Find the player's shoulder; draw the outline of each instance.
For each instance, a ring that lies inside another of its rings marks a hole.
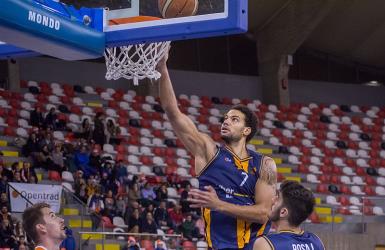
[[[272,243],[269,238],[265,236],[261,236],[256,239],[253,246],[253,250],[273,250],[275,249]]]
[[[311,232],[305,232],[309,235],[311,235],[318,244],[320,249],[323,250],[325,250],[326,249],[323,242],[320,237],[316,234]]]

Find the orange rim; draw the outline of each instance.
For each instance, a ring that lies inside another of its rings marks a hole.
[[[162,19],[158,17],[148,16],[135,16],[133,17],[121,18],[113,19],[109,20],[109,25],[118,25],[130,23],[135,23],[149,21],[161,20]]]

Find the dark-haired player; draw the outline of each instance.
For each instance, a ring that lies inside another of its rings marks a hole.
[[[221,129],[221,136],[225,144],[218,147],[211,137],[198,131],[191,119],[180,111],[166,66],[167,56],[158,64],[158,69],[162,75],[160,81],[160,101],[176,134],[188,150],[195,158],[195,170],[199,179],[200,190],[194,190],[190,192],[191,197],[189,201],[193,203],[193,207],[202,207],[205,224],[205,235],[210,249],[251,249],[253,241],[257,235],[265,234],[269,229],[268,219],[276,194],[276,165],[272,159],[246,148],[246,143],[255,135],[257,128],[257,119],[254,113],[246,107],[241,105],[234,106],[225,114]]]
[[[27,234],[32,240],[36,244],[35,250],[59,250],[60,245],[62,241],[66,238],[65,226],[64,221],[62,218],[56,216],[54,212],[51,209],[49,204],[43,203],[37,203],[30,207],[25,210],[22,217],[23,221],[23,227]]]
[[[313,193],[297,182],[291,181],[282,182],[277,200],[274,205],[270,217],[270,219],[277,228],[277,233],[267,235],[257,239],[254,244],[254,250],[325,250],[323,243],[315,234],[309,232],[305,232],[299,227],[302,222],[305,221],[312,212],[315,204]]]

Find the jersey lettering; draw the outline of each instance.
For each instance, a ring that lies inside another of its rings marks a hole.
[[[308,244],[292,244],[292,246],[293,250],[314,250],[313,244],[311,242],[310,244],[310,248]]]
[[[248,174],[244,172],[240,173],[245,176],[243,180],[240,185],[241,186],[243,186],[247,180],[248,178]]]

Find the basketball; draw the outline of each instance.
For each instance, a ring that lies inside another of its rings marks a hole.
[[[163,18],[174,18],[179,17],[192,16],[196,14],[198,8],[199,2],[198,0],[158,0],[159,9],[161,14]]]

